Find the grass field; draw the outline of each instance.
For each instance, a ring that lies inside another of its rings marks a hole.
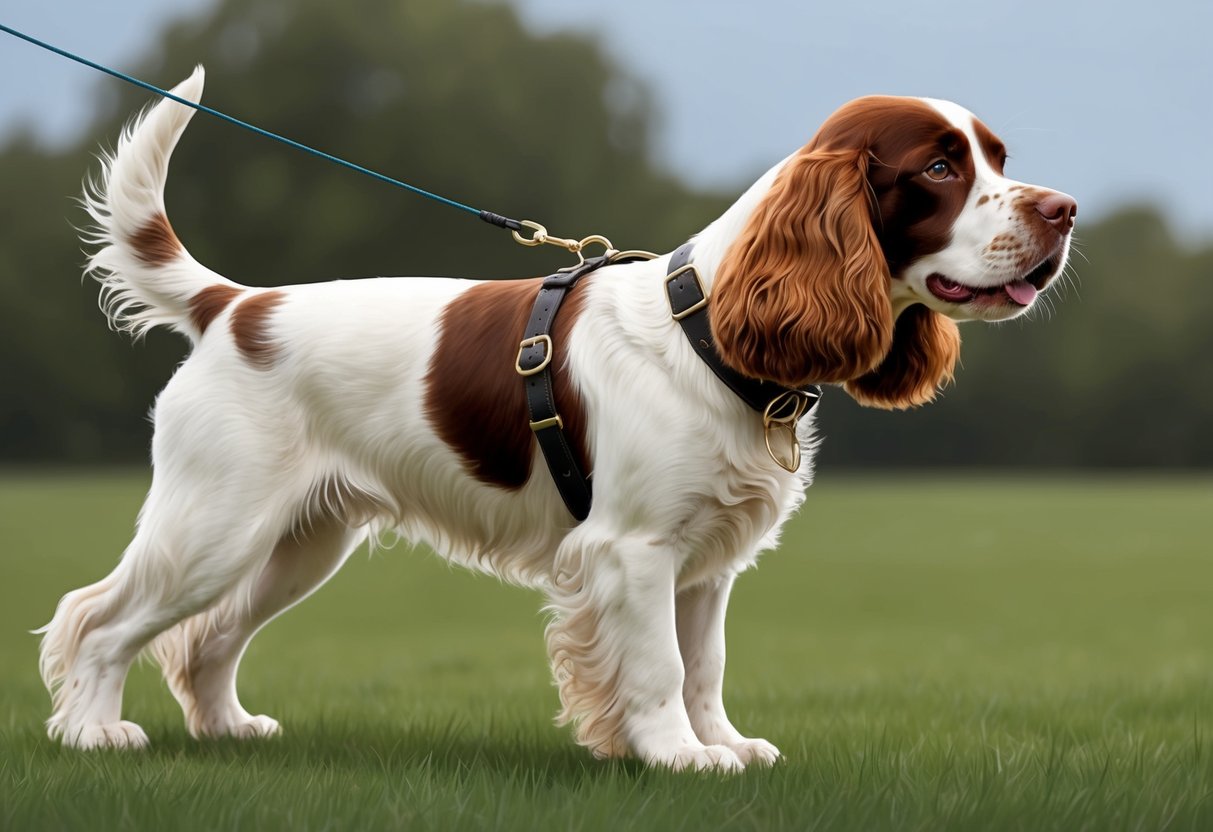
[[[284,737],[250,744],[192,742],[153,665],[137,668],[127,686],[126,715],[146,728],[154,746],[143,754],[77,753],[50,744],[40,728],[49,706],[36,674],[36,639],[23,632],[46,621],[61,593],[107,573],[126,541],[146,483],[144,474],[54,475],[0,475],[0,680],[0,827],[7,829],[711,829],[1211,829],[1213,821],[1213,484],[1207,479],[1032,478],[968,479],[822,477],[780,548],[740,581],[731,607],[727,701],[740,729],[780,745],[785,763],[734,777],[646,770],[635,763],[594,761],[549,721],[558,704],[546,670],[537,596],[447,567],[430,554],[398,548],[356,558],[319,594],[269,627],[252,646],[240,677],[243,703],[283,721]]]

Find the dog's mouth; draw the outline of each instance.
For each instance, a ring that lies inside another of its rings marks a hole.
[[[1022,307],[1030,306],[1058,267],[1058,254],[1047,258],[1024,276],[994,287],[970,287],[938,273],[930,274],[926,280],[926,288],[937,298],[948,303],[964,304],[979,300]]]

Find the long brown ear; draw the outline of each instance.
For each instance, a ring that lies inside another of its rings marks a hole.
[[[880,365],[870,372],[846,383],[845,389],[859,404],[888,409],[905,409],[931,401],[939,388],[951,380],[960,349],[960,335],[956,322],[921,305],[915,305],[901,313],[896,322],[892,346]]]
[[[726,253],[715,280],[711,304],[711,323],[717,347],[724,362],[747,375],[796,387],[811,382],[842,382],[867,373],[885,357],[892,340],[893,325],[888,290],[889,272],[872,225],[866,191],[867,151],[803,151],[785,166],[742,232]]]

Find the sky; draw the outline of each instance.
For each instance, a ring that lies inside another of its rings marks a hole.
[[[1009,176],[1069,192],[1079,200],[1079,220],[1104,216],[1126,202],[1148,200],[1160,206],[1186,240],[1213,239],[1213,167],[1203,161],[1213,148],[1213,0],[1156,0],[1146,3],[1117,0],[1019,0],[1015,3],[980,0],[854,0],[822,4],[814,0],[609,0],[513,0],[531,29],[542,32],[570,29],[595,33],[621,66],[652,89],[659,117],[658,156],[691,183],[739,191],[772,164],[805,142],[834,109],[855,96],[876,93],[945,97],[970,108],[1010,146]],[[5,0],[0,21],[100,62],[125,66],[154,47],[165,22],[208,8],[213,0]],[[52,147],[77,141],[88,123],[99,75],[0,33],[0,140],[22,128]],[[170,86],[178,79],[145,79]]]

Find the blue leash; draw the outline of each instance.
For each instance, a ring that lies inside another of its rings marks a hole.
[[[547,237],[545,229],[535,223],[515,220],[492,212],[481,210],[390,177],[258,127],[201,104],[181,98],[168,91],[45,42],[0,23],[0,30],[44,49],[181,104],[215,117],[264,137],[272,139],[297,149],[421,196],[474,215],[490,224],[513,231],[517,241],[527,245],[535,245],[557,239]],[[531,238],[523,238],[518,234],[524,227],[533,229],[537,233]]]

